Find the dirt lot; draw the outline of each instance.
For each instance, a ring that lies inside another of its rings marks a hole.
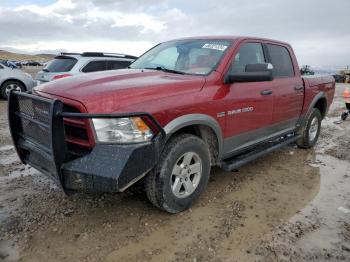
[[[177,215],[170,215],[156,209],[148,203],[144,195],[131,193],[90,195],[77,194],[67,197],[50,181],[33,169],[20,163],[11,144],[6,117],[6,101],[0,101],[0,260],[7,261],[188,261],[350,261],[350,120],[339,124],[334,124],[344,107],[340,95],[346,85],[337,85],[337,96],[327,117],[323,122],[323,128],[317,147],[313,150],[302,150],[292,146],[266,156],[234,172],[224,172],[219,169],[212,169],[210,182],[206,191],[192,209]]]

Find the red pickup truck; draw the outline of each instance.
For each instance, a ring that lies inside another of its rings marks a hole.
[[[295,143],[302,148],[313,148],[318,138],[322,121],[334,97],[335,82],[332,76],[301,77],[296,59],[290,44],[266,39],[245,37],[221,37],[215,36],[183,39],[165,42],[155,46],[134,62],[129,69],[95,73],[63,79],[39,86],[33,90],[32,94],[11,92],[9,102],[9,124],[14,144],[21,161],[51,176],[66,190],[121,192],[137,182],[143,183],[149,200],[157,207],[171,213],[176,213],[188,209],[206,187],[212,166],[219,166],[225,170],[233,170],[263,155],[288,144]]]

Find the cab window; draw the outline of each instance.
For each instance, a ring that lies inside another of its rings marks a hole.
[[[276,77],[293,77],[294,75],[294,69],[291,57],[289,52],[287,48],[282,46],[270,44],[268,44],[267,47],[270,56],[271,62],[274,68],[273,72],[273,76]]]
[[[248,64],[265,63],[265,59],[262,44],[258,43],[247,43],[242,46],[239,50],[234,59],[232,62],[230,73],[238,73],[245,72],[246,65]]]

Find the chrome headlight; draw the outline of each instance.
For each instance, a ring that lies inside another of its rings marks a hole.
[[[150,128],[146,124],[140,117],[132,117],[130,118],[115,118],[111,119],[101,118],[93,118],[92,120],[98,142],[107,143],[132,143],[145,142],[151,140],[153,134]]]

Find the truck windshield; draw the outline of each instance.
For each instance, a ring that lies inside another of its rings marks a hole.
[[[147,52],[134,62],[129,68],[136,69],[149,69],[160,70],[172,73],[190,74],[199,75],[206,75],[215,69],[224,54],[232,42],[225,40],[181,40],[179,41],[172,41],[163,43],[156,46]]]

